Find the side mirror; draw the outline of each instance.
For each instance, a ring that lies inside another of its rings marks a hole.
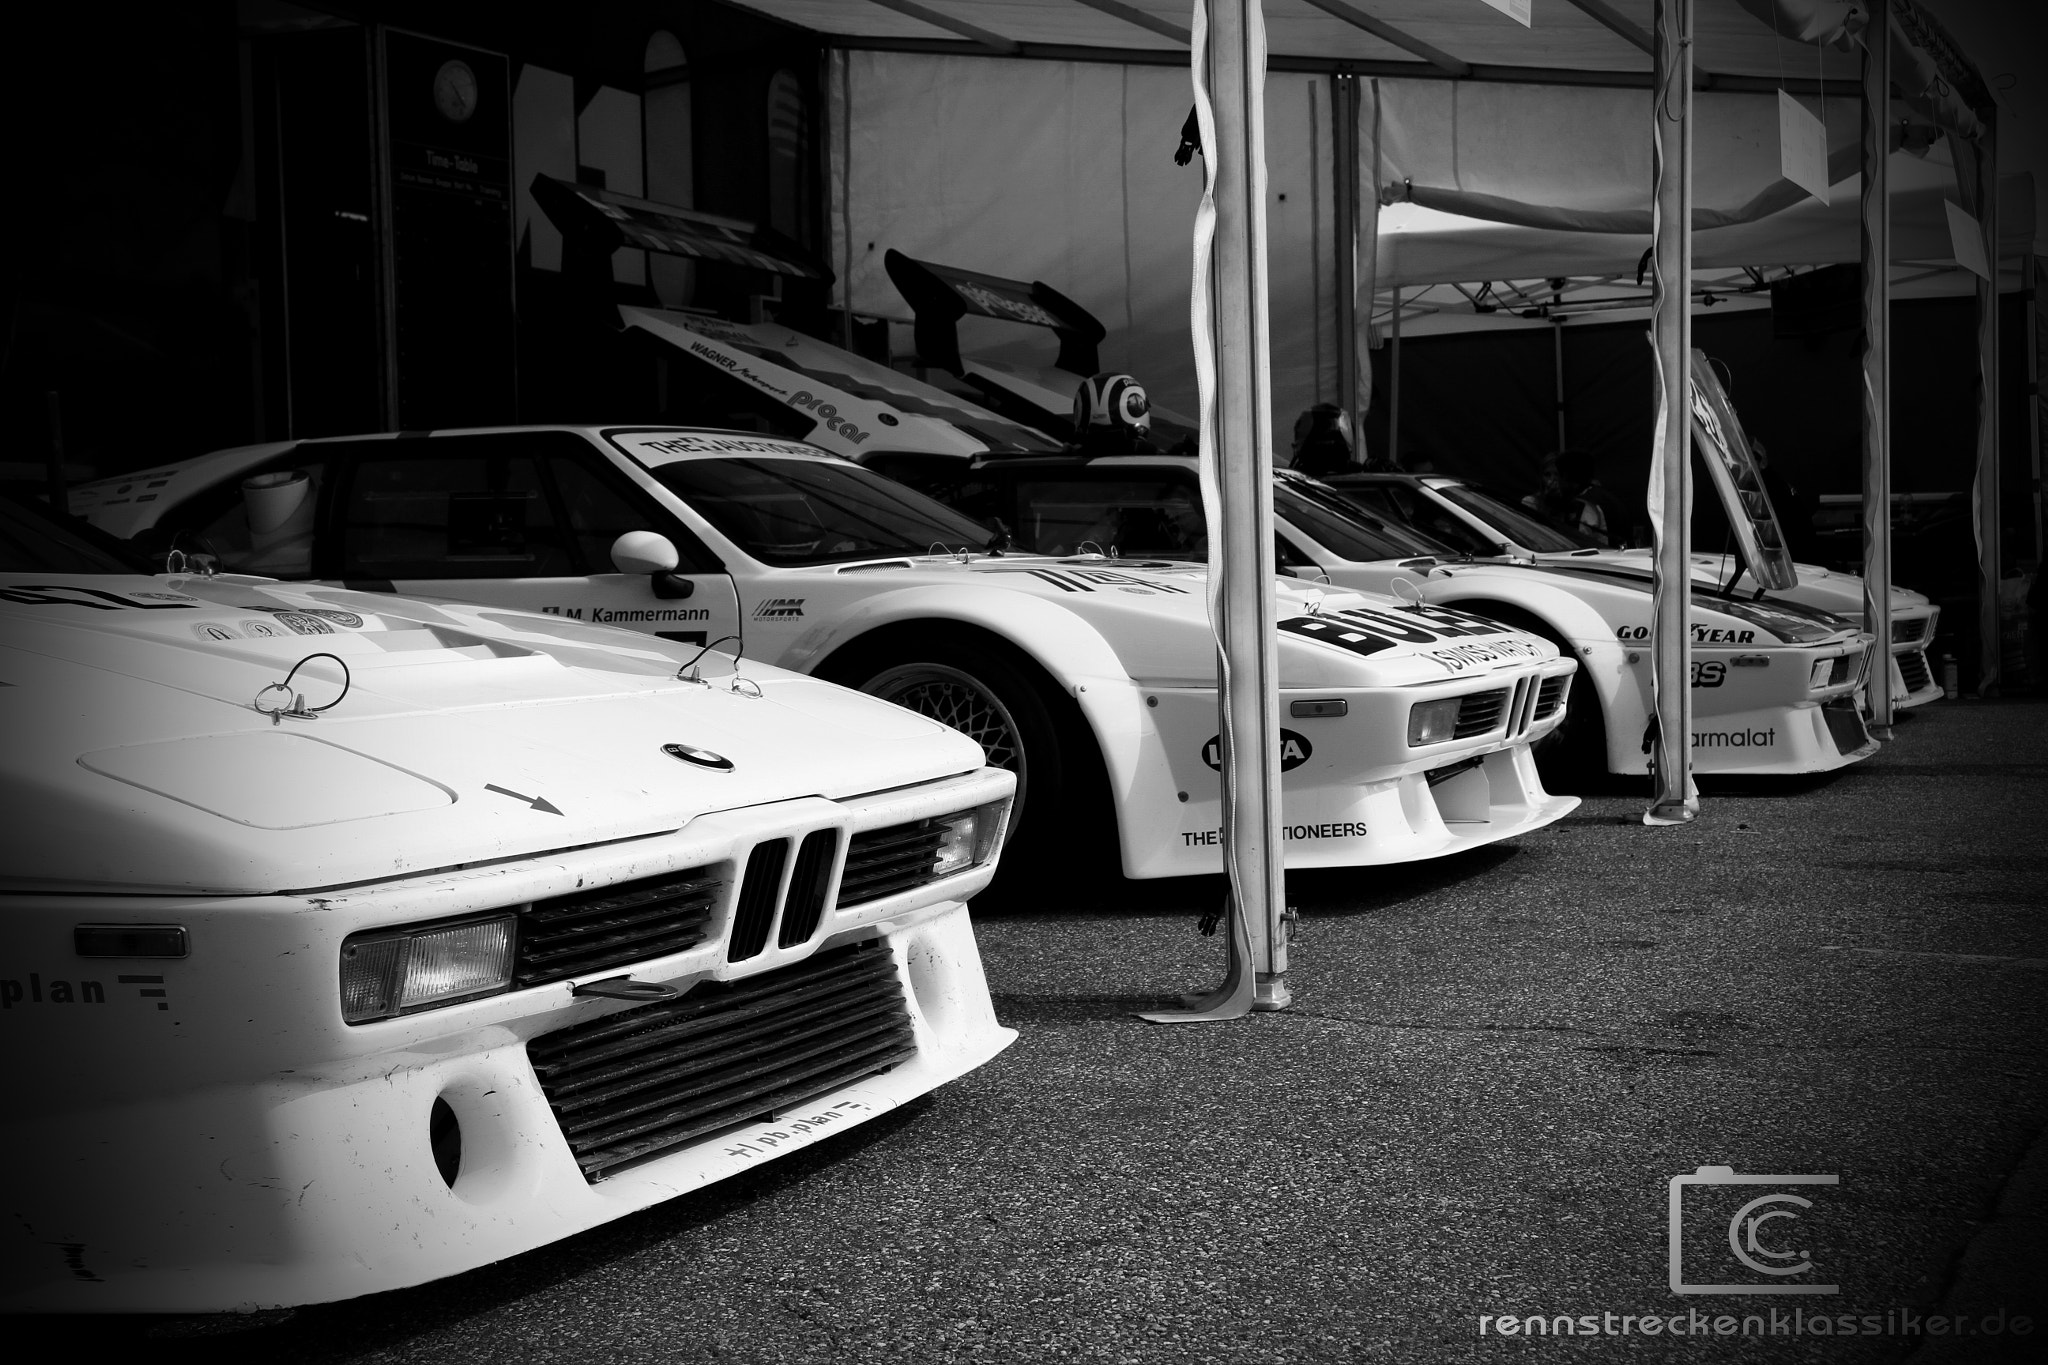
[[[674,573],[680,562],[679,554],[669,539],[652,531],[631,531],[618,537],[611,548],[611,557],[615,568],[622,574],[644,574],[649,576],[654,594],[659,598],[674,600],[693,595],[695,583]]]
[[[651,574],[673,572],[681,562],[675,546],[665,537],[652,531],[630,531],[617,538],[610,550],[612,562],[617,571],[624,574]]]

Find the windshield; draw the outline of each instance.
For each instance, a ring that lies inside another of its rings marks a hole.
[[[654,475],[747,554],[765,564],[784,567],[849,561],[875,557],[986,549],[991,533],[936,501],[857,466],[807,459],[684,459],[654,468]]]
[[[1275,512],[1330,551],[1353,562],[1426,556],[1459,557],[1463,552],[1412,527],[1386,521],[1367,512],[1335,492],[1305,479],[1288,479],[1275,486]]]
[[[0,497],[0,572],[52,572],[78,574],[147,574],[152,571],[138,562],[131,562],[95,531],[65,525],[46,509],[24,505],[6,497]]]
[[[1439,486],[1435,491],[1459,507],[1476,515],[1521,547],[1535,553],[1564,553],[1579,549],[1596,547],[1598,542],[1568,532],[1524,509],[1518,508],[1475,486],[1464,484]]]

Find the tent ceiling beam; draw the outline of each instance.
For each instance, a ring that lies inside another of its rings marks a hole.
[[[1096,10],[1184,45],[1191,45],[1192,37],[1189,30],[1118,0],[1072,0],[1077,4]],[[1176,62],[1185,62],[1186,58],[1184,54],[1168,53]]]
[[[1471,69],[1469,64],[1340,0],[1304,0],[1311,6],[1421,58],[1448,76],[1461,79],[1469,76]]]
[[[996,55],[1015,56],[1021,54],[1022,44],[948,14],[935,10],[911,0],[868,0],[872,4],[957,34]]]
[[[1604,0],[1566,0],[1573,6],[1646,54],[1654,54],[1654,41],[1650,33],[1619,12]]]
[[[1426,61],[1384,61],[1274,54],[1268,60],[1268,72],[1428,80],[1462,80],[1509,84],[1650,89],[1653,81],[1649,72],[1472,63],[1463,77],[1455,77]],[[1185,67],[1186,53],[1156,48],[1119,48],[1019,41],[1010,56],[1036,60]],[[839,50],[978,57],[995,56],[985,44],[970,41],[818,34],[825,45]],[[1695,89],[1730,93],[1773,94],[1782,89],[1793,95],[1818,96],[1842,93],[1843,80],[1823,82],[1811,77],[1750,76],[1715,73],[1696,77]],[[1098,0],[1073,0],[1093,6]]]

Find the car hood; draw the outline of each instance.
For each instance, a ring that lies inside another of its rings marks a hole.
[[[1830,642],[1858,634],[1854,625],[1836,615],[1778,597],[1758,598],[1739,593],[1721,593],[1694,578],[1689,613],[1695,632],[1729,628],[1761,634],[1761,638],[1743,638],[1741,643],[1808,645]],[[1437,572],[1465,579],[1480,577],[1553,581],[1582,597],[1607,598],[1618,625],[1648,624],[1652,596],[1653,580],[1647,569],[1624,563],[1575,558],[1567,563],[1554,560],[1539,562],[1478,561],[1439,568]]]
[[[11,742],[0,766],[8,806],[9,848],[0,876],[8,887],[257,894],[355,883],[674,830],[708,812],[806,796],[843,798],[981,768],[984,758],[971,739],[905,710],[784,670],[707,655],[700,682],[676,677],[696,648],[551,617],[248,579],[42,574],[0,576],[0,707]],[[272,717],[296,695],[317,719]]]
[[[1857,575],[1841,573],[1815,564],[1795,563],[1797,586],[1770,595],[1853,619],[1860,618],[1863,610],[1863,579]],[[1639,548],[1588,551],[1541,557],[1544,563],[1609,565],[1640,573],[1648,571],[1653,561],[1650,550]],[[1725,555],[1695,554],[1692,559],[1694,581],[1716,586],[1727,579],[1731,567]],[[1894,608],[1917,608],[1931,604],[1924,594],[1894,584],[1889,592]]]
[[[933,556],[841,566],[835,575],[870,575],[896,586],[979,585],[1049,600],[1088,623],[1112,649],[1129,677],[1158,686],[1214,686],[1216,650],[1208,615],[1208,568],[1202,564],[1171,561],[1005,555],[967,558]],[[1387,596],[1275,577],[1274,594],[1279,633],[1280,685],[1288,688],[1404,686],[1515,668],[1558,656],[1555,646],[1541,638],[1488,619],[1445,608],[1409,603]]]

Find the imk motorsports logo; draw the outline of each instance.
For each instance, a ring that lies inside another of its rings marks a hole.
[[[1740,1175],[1728,1166],[1700,1166],[1694,1173],[1672,1176],[1669,1188],[1669,1282],[1672,1292],[1685,1295],[1833,1295],[1839,1292],[1838,1284],[1813,1282],[1823,1272],[1814,1261],[1810,1232],[1819,1230],[1812,1220],[1826,1213],[1805,1191],[1840,1185],[1838,1175]],[[1700,1276],[1698,1283],[1689,1278],[1689,1266]]]

